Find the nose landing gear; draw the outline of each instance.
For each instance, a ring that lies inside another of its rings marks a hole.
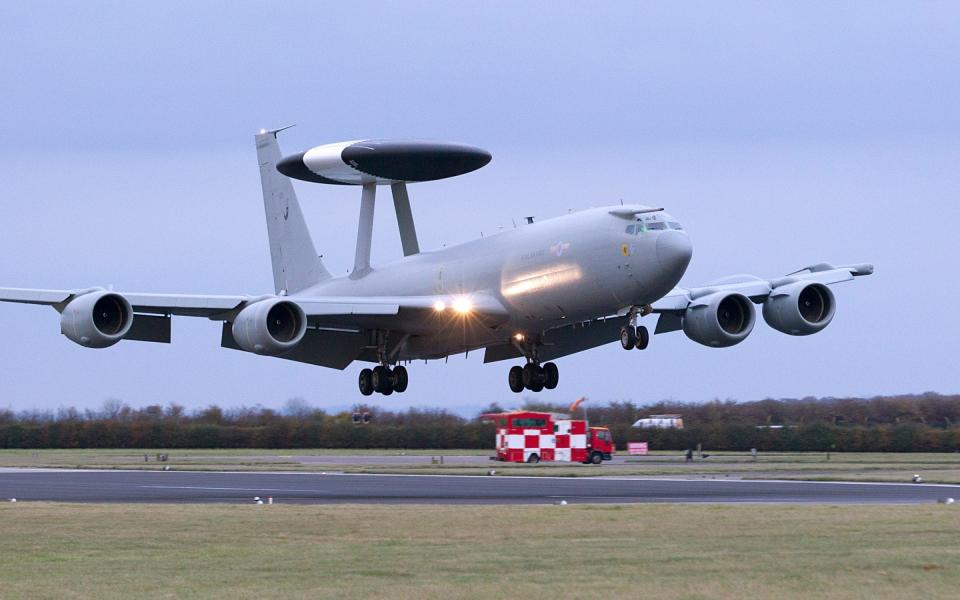
[[[644,316],[652,312],[652,307],[649,305],[638,308],[633,306],[628,314],[628,324],[623,326],[620,331],[620,341],[623,349],[628,350],[636,349],[643,350],[649,346],[650,336],[648,329],[644,326],[637,326],[637,320],[638,316]]]

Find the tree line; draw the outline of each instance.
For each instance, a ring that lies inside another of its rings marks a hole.
[[[464,417],[443,409],[397,411],[361,405],[350,411],[329,413],[294,398],[280,411],[259,406],[226,409],[213,405],[192,412],[175,403],[134,408],[115,400],[106,401],[100,410],[12,411],[0,409],[0,448],[336,448],[493,449],[494,426],[475,417]],[[743,402],[717,400],[705,403],[682,403],[666,401],[643,405],[630,402],[584,403],[591,424],[609,426],[620,450],[630,441],[647,441],[652,449],[681,450],[698,446],[713,450],[746,451],[753,448],[764,451],[957,451],[960,447],[960,396],[929,393],[869,398],[827,398],[771,399]],[[686,426],[682,429],[633,428],[633,423],[652,414],[681,414]],[[527,401],[524,409],[568,413],[566,406]],[[480,413],[503,411],[499,405],[493,403]],[[367,424],[357,417],[365,412],[373,416]],[[580,409],[573,417],[584,418]]]

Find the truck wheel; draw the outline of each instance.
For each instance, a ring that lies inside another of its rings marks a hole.
[[[527,460],[528,463],[535,464],[540,462],[540,458],[538,454],[531,454]]]
[[[598,465],[602,463],[603,459],[602,454],[598,452],[593,452],[590,458],[590,462],[593,464]]]

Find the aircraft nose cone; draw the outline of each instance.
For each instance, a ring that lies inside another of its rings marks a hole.
[[[662,269],[679,277],[684,273],[692,256],[692,245],[687,235],[677,231],[664,231],[659,234],[656,244],[656,252],[658,261]]]

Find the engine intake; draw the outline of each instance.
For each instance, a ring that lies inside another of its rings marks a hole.
[[[119,294],[105,291],[82,294],[68,303],[61,315],[61,333],[77,344],[91,348],[105,348],[116,344],[129,332],[133,322],[133,310],[128,300]]]
[[[718,292],[699,299],[697,303],[686,310],[683,317],[683,330],[689,339],[709,347],[730,347],[743,341],[752,331],[756,318],[755,310],[751,301],[743,294]]]
[[[254,303],[244,308],[237,316],[232,325],[233,337],[242,350],[264,355],[279,355],[292,349],[303,339],[307,326],[307,320],[303,309],[296,303],[278,298],[274,298]]]
[[[834,296],[827,286],[819,283],[799,282],[776,288],[764,303],[762,312],[765,322],[776,330],[791,335],[802,336],[819,332],[831,322],[835,312],[836,305]]]

